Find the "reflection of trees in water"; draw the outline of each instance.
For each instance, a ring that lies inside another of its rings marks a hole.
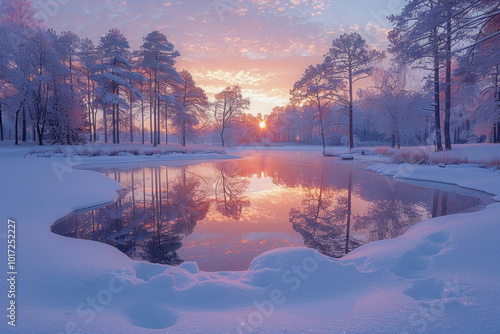
[[[336,188],[330,184],[325,187],[324,177],[325,171],[323,167],[320,184],[316,187],[308,188],[306,197],[302,202],[301,209],[292,209],[289,214],[294,229],[302,235],[306,246],[316,249],[322,254],[334,257],[340,257],[367,242],[393,238],[403,234],[407,229],[421,220],[426,207],[422,204],[418,204],[402,199],[406,196],[398,190],[393,190],[384,199],[370,200],[370,207],[363,212],[352,216],[353,176],[352,167],[348,171],[348,175],[342,175],[348,182],[347,188]],[[447,213],[448,207],[448,193],[436,189],[432,203],[432,216],[443,215]],[[367,237],[363,240],[356,239],[352,235],[353,231],[359,232]],[[337,169],[337,174],[343,171]]]
[[[238,176],[232,168],[229,168],[227,164],[223,164],[219,166],[219,172],[215,184],[215,202],[216,210],[226,217],[229,217],[238,220],[241,215],[243,207],[247,207],[251,204],[249,198],[243,195],[248,187],[249,183],[250,183],[248,179]]]
[[[372,202],[370,208],[362,215],[355,215],[355,230],[368,230],[368,241],[374,241],[393,238],[403,234],[407,229],[420,221],[421,215],[419,206],[405,204],[403,201],[395,198],[391,198]]]
[[[354,238],[350,235],[351,229],[352,201],[352,168],[349,168],[349,182],[346,195],[341,194],[340,189],[332,187],[326,187],[323,183],[325,168],[322,169],[321,176],[321,181],[319,187],[308,189],[306,197],[302,202],[302,209],[291,209],[289,216],[295,230],[301,234],[304,240],[306,246],[316,249],[322,254],[334,257],[341,257],[364,243],[362,241]]]
[[[210,206],[210,189],[202,184],[198,176],[186,176],[186,169],[182,168],[179,176],[170,181],[168,168],[156,167],[122,171],[110,171],[105,174],[121,183],[123,189],[119,193],[118,199],[112,204],[89,212],[73,214],[55,223],[52,228],[53,232],[66,236],[103,242],[113,245],[131,257],[137,259],[144,259],[154,263],[177,264],[183,263],[176,252],[182,245],[181,241],[185,237],[193,233],[197,221],[204,219]]]

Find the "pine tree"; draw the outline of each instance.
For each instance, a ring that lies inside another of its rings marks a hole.
[[[369,50],[365,40],[358,34],[354,32],[348,34],[343,34],[332,42],[332,46],[325,58],[324,63],[329,72],[332,81],[336,81],[340,80],[344,82],[343,96],[339,96],[340,100],[343,100],[347,106],[349,118],[349,131],[350,149],[354,148],[354,127],[353,122],[354,98],[353,85],[357,82],[370,76],[375,64],[379,62],[385,57],[384,53],[374,49]]]
[[[161,94],[161,90],[162,82],[165,87],[164,89],[166,92],[168,86],[172,86],[176,83],[183,82],[174,67],[176,58],[180,56],[179,52],[174,50],[174,45],[168,41],[165,35],[157,31],[153,31],[144,38],[144,42],[141,48],[139,55],[141,59],[139,63],[140,67],[146,69],[148,74],[149,84],[150,116],[150,122],[151,140],[154,146],[157,146],[159,142],[160,126],[160,114],[162,97],[168,100],[167,93]],[[168,120],[165,118],[166,130],[166,136],[168,131],[167,126]]]
[[[101,38],[99,45],[103,56],[103,64],[96,66],[97,73],[91,77],[98,82],[97,95],[99,101],[103,109],[103,117],[105,128],[107,125],[108,109],[111,105],[112,129],[112,133],[113,143],[120,143],[120,116],[121,106],[127,106],[126,99],[120,96],[120,88],[127,90],[135,90],[130,83],[131,80],[137,80],[143,78],[140,74],[131,72],[132,67],[128,59],[128,50],[130,47],[128,41],[122,33],[117,29],[111,29],[105,36]]]

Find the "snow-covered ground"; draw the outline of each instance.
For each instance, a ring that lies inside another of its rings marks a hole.
[[[403,147],[400,149],[394,149],[386,147],[366,148],[357,148],[353,151],[357,153],[363,150],[372,154],[381,154],[392,158],[393,162],[403,163],[426,164],[431,164],[435,165],[440,164],[450,165],[455,164],[482,164],[488,167],[500,166],[500,145],[496,144],[460,144],[453,146],[451,151],[447,151],[435,152],[434,146],[416,147]]]
[[[25,158],[11,152],[0,157],[0,218],[3,228],[0,232],[0,242],[6,255],[8,218],[16,222],[16,328],[7,325],[9,283],[4,279],[0,281],[1,304],[5,314],[0,324],[0,333],[327,333],[498,333],[500,329],[500,269],[498,260],[500,256],[500,203],[492,204],[482,211],[436,218],[419,223],[402,236],[395,239],[376,242],[360,247],[342,259],[331,259],[305,248],[282,248],[265,253],[256,258],[247,271],[210,273],[198,271],[196,264],[188,263],[173,267],[133,261],[113,247],[97,242],[64,238],[49,231],[53,222],[74,210],[113,201],[119,184],[98,173],[70,168],[80,163],[111,162],[134,157],[78,158],[71,157]],[[484,191],[500,197],[500,173],[491,169],[402,165],[378,165],[372,170],[397,177],[453,183]],[[5,278],[7,271],[7,257],[5,254],[2,266]],[[169,155],[157,159],[175,159],[181,155]],[[206,155],[198,158],[213,158],[222,156]]]

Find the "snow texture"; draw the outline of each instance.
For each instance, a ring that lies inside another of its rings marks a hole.
[[[73,169],[71,160],[60,158],[43,159],[6,156],[0,164],[0,218],[5,228],[0,236],[1,248],[6,249],[6,224],[9,217],[17,222],[18,292],[17,296],[18,316],[16,328],[9,326],[4,315],[0,325],[0,333],[316,333],[498,333],[500,326],[499,236],[500,203],[492,204],[482,211],[442,217],[423,221],[398,238],[370,243],[359,248],[341,259],[328,258],[309,248],[280,248],[258,256],[247,271],[210,273],[199,271],[195,262],[173,267],[134,261],[113,247],[92,241],[64,238],[49,231],[53,222],[74,210],[113,201],[120,186],[115,181],[95,172]],[[400,165],[377,165],[371,170],[396,177],[446,182],[481,190],[500,196],[500,175],[495,171],[471,167],[465,168]],[[7,280],[0,282],[1,304],[6,305]]]

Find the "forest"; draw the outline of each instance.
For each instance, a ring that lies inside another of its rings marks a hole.
[[[30,141],[40,144],[80,144],[90,142],[120,143],[135,142],[144,144],[193,143],[213,144],[222,146],[281,143],[294,143],[349,146],[386,144],[398,148],[405,145],[434,145],[437,151],[450,150],[453,143],[500,142],[500,6],[496,1],[478,0],[472,1],[448,0],[408,1],[400,14],[387,17],[392,26],[387,36],[389,44],[388,50],[380,50],[368,44],[362,33],[346,32],[333,40],[322,63],[309,66],[290,89],[290,101],[287,105],[277,106],[270,113],[254,115],[248,112],[251,100],[244,97],[245,87],[233,84],[210,98],[187,70],[176,69],[176,61],[181,55],[161,31],[145,32],[140,49],[132,50],[128,40],[118,29],[110,29],[97,42],[69,31],[57,32],[43,25],[31,0],[7,0],[1,2],[0,23],[0,141],[12,140],[17,144]]]

